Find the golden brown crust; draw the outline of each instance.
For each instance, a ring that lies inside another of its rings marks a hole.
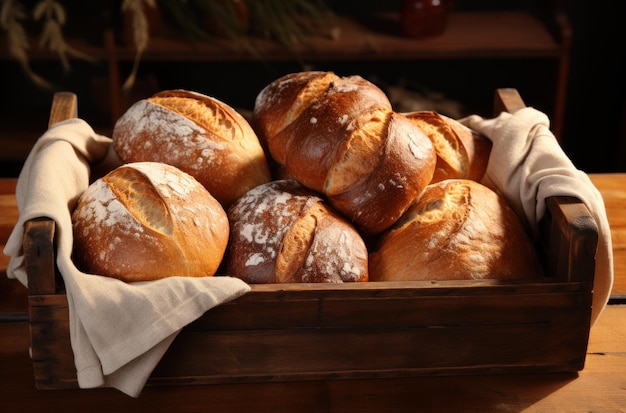
[[[391,113],[384,136],[383,146],[376,156],[377,164],[364,181],[357,181],[347,192],[327,194],[329,202],[358,227],[365,236],[375,235],[390,227],[404,212],[431,180],[436,162],[436,155],[430,142],[425,135],[401,114]],[[365,164],[365,160],[355,160],[353,164]]]
[[[463,143],[468,158],[469,168],[467,179],[469,179],[481,182],[486,172],[491,151],[492,143],[487,137],[467,127],[456,120],[443,115],[439,115],[445,119],[456,134]]]
[[[306,71],[289,74],[277,79],[265,87],[256,97],[252,123],[264,147],[266,146],[268,138],[275,136],[300,116],[303,110],[307,108],[311,101],[317,100],[339,77],[332,72],[314,71]]]
[[[97,180],[82,194],[72,215],[74,238],[73,256],[78,267],[89,273],[116,278],[128,282],[153,280],[171,276],[211,276],[215,274],[224,255],[228,239],[229,229],[226,213],[221,205],[196,179],[176,168],[162,163],[130,163],[119,167]]]
[[[405,115],[416,124],[429,138],[432,142],[436,151],[437,157],[437,162],[435,171],[432,182],[438,182],[445,179],[458,178],[467,178],[469,169],[469,159],[463,143],[450,126],[437,112],[431,111],[420,111],[407,114]]]
[[[431,183],[438,182],[447,179],[470,179],[480,182],[486,170],[492,143],[485,137],[466,127],[456,120],[433,111],[418,111],[405,114],[431,139],[437,154],[437,166]]]
[[[294,180],[280,180],[261,185],[247,193],[234,203],[228,211],[231,228],[231,235],[225,261],[228,274],[239,278],[249,283],[358,282],[368,280],[368,270],[367,249],[360,235],[352,225],[325,205],[324,201],[313,192]]]
[[[249,189],[271,180],[267,159],[256,134],[246,120],[236,111],[222,101],[197,93],[183,90],[161,91],[150,98],[136,102],[117,121],[113,131],[113,148],[124,162],[136,162],[151,161],[171,164],[195,177],[226,207]]]
[[[370,281],[458,280],[465,279],[530,279],[542,276],[543,271],[534,247],[517,216],[502,197],[476,181],[452,179],[429,185],[422,194],[392,228],[382,235],[376,248],[370,255]]]
[[[286,173],[297,178],[304,185],[318,192],[324,193],[328,171],[338,159],[337,149],[351,128],[354,119],[364,114],[379,110],[390,110],[391,106],[386,96],[380,89],[364,79],[355,76],[340,78],[334,77],[330,78],[324,77],[316,78],[316,89],[325,90],[322,94],[306,94],[307,101],[297,101],[299,115],[277,134],[265,136],[269,152],[274,159],[285,167]],[[326,81],[325,87],[318,84],[322,79]],[[259,118],[256,124],[261,123]]]
[[[433,146],[417,126],[393,111],[390,102],[382,90],[370,82],[358,76],[339,77],[329,72],[306,72],[288,75],[267,86],[261,93],[255,108],[255,124],[262,135],[271,156],[282,168],[277,168],[283,176],[292,177],[305,186],[327,197],[332,206],[354,223],[363,234],[368,236],[380,232],[393,223],[432,178],[436,159]],[[296,116],[284,116],[288,113],[296,113]],[[308,88],[312,93],[301,93]],[[278,122],[282,127],[274,127]]]

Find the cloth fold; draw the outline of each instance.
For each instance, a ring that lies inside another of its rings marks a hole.
[[[151,373],[180,330],[213,307],[239,297],[249,291],[250,287],[240,279],[223,276],[193,278],[176,276],[150,282],[126,283],[112,278],[83,273],[74,266],[71,256],[73,242],[71,212],[80,195],[88,187],[94,171],[106,172],[119,164],[112,149],[111,139],[98,134],[82,119],[70,119],[52,126],[35,144],[21,171],[16,188],[16,199],[19,212],[18,221],[5,246],[4,253],[10,257],[7,275],[28,286],[22,248],[23,226],[26,221],[38,217],[48,217],[56,222],[57,265],[65,283],[69,310],[70,337],[77,371],[78,384],[81,388],[106,387],[116,388],[132,397],[138,397]]]
[[[546,211],[545,199],[551,196],[570,196],[577,197],[586,205],[597,224],[599,233],[596,261],[591,323],[593,325],[607,304],[614,277],[613,256],[611,235],[603,198],[586,173],[576,168],[567,156],[551,131],[548,117],[543,113],[531,107],[526,107],[513,113],[503,112],[494,118],[486,119],[475,114],[459,120],[466,126],[484,135],[492,141],[492,149],[485,177],[483,183],[502,192],[522,219],[529,230],[536,236],[539,223]]]

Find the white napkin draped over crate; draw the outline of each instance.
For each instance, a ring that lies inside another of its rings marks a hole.
[[[598,246],[597,246],[591,321],[592,326],[607,304],[614,278],[613,255],[611,235],[603,198],[586,173],[576,168],[564,152],[555,137],[549,129],[549,119],[545,114],[531,107],[525,107],[513,113],[503,112],[493,119],[485,119],[475,114],[459,120],[468,127],[488,137],[492,142],[492,148],[484,182],[488,186],[495,188],[504,194],[520,217],[526,218],[525,226],[537,234],[539,222],[546,212],[545,199],[551,196],[574,196],[586,204],[598,227]]]
[[[139,395],[151,373],[180,330],[213,307],[245,294],[251,288],[240,279],[222,276],[197,278],[175,276],[151,282],[127,283],[112,278],[82,273],[74,266],[71,256],[73,240],[71,214],[80,194],[88,187],[93,164],[107,171],[118,165],[112,151],[110,138],[96,134],[84,120],[74,118],[54,125],[37,141],[26,161],[18,179],[16,194],[19,219],[5,247],[4,253],[11,257],[7,274],[28,286],[22,247],[24,223],[32,218],[45,217],[53,219],[56,223],[57,265],[65,283],[69,310],[70,335],[77,372],[78,383],[81,388],[113,387],[133,397]]]

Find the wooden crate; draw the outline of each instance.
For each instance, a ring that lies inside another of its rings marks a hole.
[[[177,385],[366,378],[532,372],[575,372],[584,368],[590,324],[595,258],[598,233],[596,224],[583,203],[571,197],[554,197],[547,200],[548,213],[541,224],[542,238],[541,254],[546,260],[548,279],[529,283],[517,281],[383,282],[345,284],[297,284],[253,285],[251,292],[231,302],[219,306],[184,328],[166,353],[148,381],[148,385]],[[34,375],[37,389],[74,388],[78,386],[69,336],[68,306],[61,279],[55,266],[54,221],[43,218],[27,222],[24,243],[29,286],[29,309]],[[61,92],[54,97],[50,123],[76,114],[76,95]],[[525,105],[515,89],[498,89],[495,95],[495,112],[517,110]]]

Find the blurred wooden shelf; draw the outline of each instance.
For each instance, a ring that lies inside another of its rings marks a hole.
[[[323,60],[353,60],[370,59],[395,60],[418,59],[513,58],[560,58],[567,47],[562,38],[564,27],[559,27],[557,32],[552,32],[546,22],[527,11],[511,11],[463,11],[450,13],[446,29],[442,35],[424,39],[414,39],[403,36],[400,32],[400,17],[398,13],[378,13],[338,17],[336,37],[324,32],[312,37],[309,45],[299,45],[291,49],[269,40],[251,37],[247,39],[252,48],[224,39],[213,39],[209,41],[190,41],[179,33],[161,32],[152,33],[147,50],[142,54],[142,61],[240,61],[264,59],[269,61],[292,60],[297,57],[306,61]],[[104,36],[102,45],[95,45],[82,38],[71,38],[67,41],[76,49],[97,60],[133,61],[136,53],[131,46],[118,44],[112,31]],[[34,50],[30,53],[33,60],[45,60],[58,59],[54,53]],[[0,58],[8,58],[5,48],[0,48]],[[566,23],[560,16],[555,16],[555,24]]]
[[[226,62],[246,64],[252,62],[296,62],[305,63],[348,62],[357,65],[368,62],[386,62],[399,68],[406,62],[427,61],[447,62],[462,59],[478,61],[489,59],[516,61],[539,61],[548,65],[550,84],[543,87],[555,107],[550,109],[552,130],[557,138],[561,137],[563,128],[571,36],[569,23],[564,13],[557,8],[543,17],[526,10],[508,10],[454,11],[449,14],[446,30],[441,36],[423,39],[411,39],[400,34],[400,13],[373,13],[346,16],[338,15],[338,34],[334,38],[327,33],[311,37],[309,45],[288,49],[275,42],[257,38],[249,38],[251,48],[223,39],[206,42],[193,42],[179,34],[166,31],[152,33],[147,50],[142,54],[142,62],[162,62],[179,64],[182,70],[189,62]],[[97,100],[106,106],[111,126],[121,116],[128,106],[128,97],[120,90],[135,56],[133,48],[124,44],[115,28],[107,28],[100,40],[94,40],[95,36],[67,37],[71,46],[91,57],[104,70],[107,98]],[[30,55],[33,62],[42,63],[59,59],[54,53],[33,50]],[[9,59],[4,39],[0,37],[0,61]],[[485,76],[496,70],[485,61]],[[0,144],[6,146],[4,133],[0,138]],[[508,87],[512,85],[495,85],[499,87]],[[34,38],[31,44],[38,44]],[[251,69],[250,77],[255,75]]]
[[[401,36],[399,15],[391,13],[339,18],[337,39],[329,34],[314,36],[309,46],[301,45],[291,50],[271,41],[260,39],[249,39],[255,53],[241,44],[235,44],[225,40],[193,43],[169,36],[156,36],[151,39],[149,46],[142,58],[146,60],[207,61],[247,60],[266,59],[270,61],[283,60],[293,60],[296,56],[308,60],[377,60],[487,58],[559,58],[563,51],[563,47],[540,20],[529,13],[517,11],[499,12],[459,12],[450,14],[446,30],[441,36],[423,39],[413,39]],[[121,60],[132,60],[135,52],[125,46],[112,50],[114,57]]]

